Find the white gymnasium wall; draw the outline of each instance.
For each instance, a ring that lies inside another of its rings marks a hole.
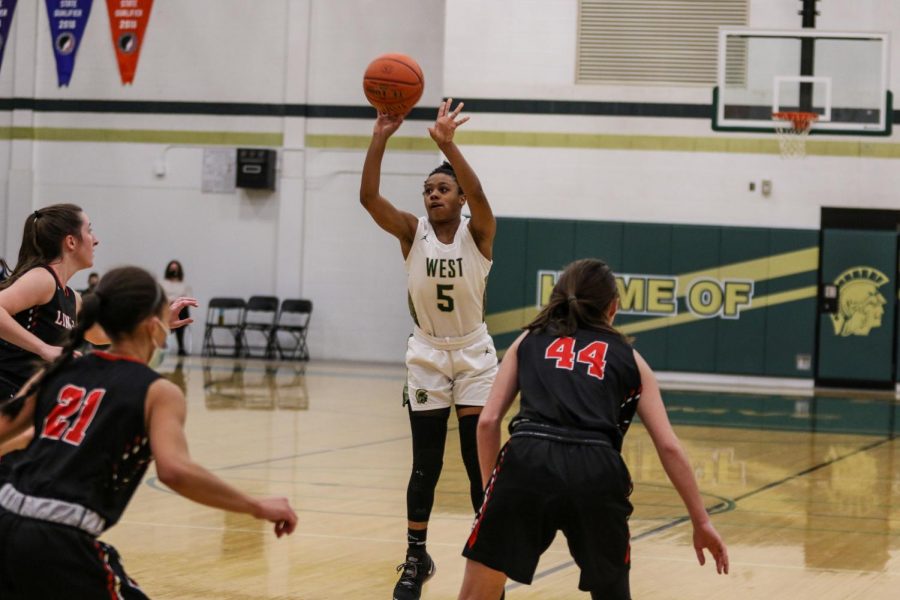
[[[471,157],[480,170],[498,215],[817,228],[821,206],[900,207],[900,174],[895,160],[808,156],[803,162],[784,161],[778,155],[554,148],[477,148],[470,150]],[[574,85],[577,0],[500,0],[486,4],[477,0],[455,0],[447,4],[445,93],[461,97],[686,103],[711,103],[710,86]],[[478,114],[468,126],[483,131],[503,131],[747,138],[755,134],[714,133],[709,121],[695,119]],[[858,3],[820,2],[819,29],[880,31],[891,26],[894,39],[891,81],[900,82],[900,7],[890,0],[870,0]],[[750,0],[750,26],[783,29],[800,28],[799,1]],[[773,181],[773,192],[769,199],[749,190],[749,182]],[[891,138],[867,138],[873,143],[898,141],[897,133]]]
[[[309,297],[316,303],[310,342],[315,357],[402,361],[405,336],[409,330],[402,261],[397,244],[375,226],[357,201],[362,153],[304,148],[307,131],[368,133],[371,121],[321,120],[311,129],[304,118],[159,114],[77,113],[20,110],[0,113],[0,117],[25,127],[125,131],[274,134],[283,136],[276,192],[201,193],[202,144],[0,140],[3,223],[1,243],[6,257],[17,252],[23,218],[36,207],[67,200],[84,206],[100,239],[95,269],[102,272],[119,264],[138,264],[159,275],[169,259],[180,258],[201,305],[216,295],[276,294],[282,297]],[[369,61],[380,52],[397,51],[414,54],[430,77],[425,102],[437,103],[443,56],[443,0],[389,0],[349,2],[318,0],[193,0],[188,3],[162,0],[155,2],[134,85],[121,86],[111,45],[105,4],[95,2],[78,55],[70,87],[58,89],[44,3],[20,3],[12,26],[17,48],[8,48],[0,82],[5,97],[55,99],[362,105],[361,75]],[[418,210],[420,181],[437,162],[437,153],[396,152],[385,163],[384,190],[408,210]],[[199,350],[203,321],[193,330],[194,350]],[[88,274],[82,271],[70,283],[82,288]],[[162,177],[153,172],[160,162],[166,167]]]
[[[189,281],[202,304],[215,295],[273,294],[276,284],[275,257],[279,242],[277,227],[282,201],[280,190],[272,194],[205,194],[200,191],[202,148],[196,144],[112,143],[45,141],[34,144],[32,207],[71,201],[84,207],[101,242],[96,254],[95,270],[102,272],[120,264],[137,264],[160,276],[167,261],[176,258],[182,261]],[[153,100],[277,103],[284,102],[287,27],[286,2],[257,2],[251,12],[242,0],[155,2],[134,85],[121,85],[111,43],[105,3],[95,3],[79,50],[74,74],[68,88],[58,88],[44,3],[34,15],[37,34],[33,97],[41,99]],[[188,115],[35,112],[32,119],[35,128],[209,132],[281,132],[282,119]],[[199,350],[202,322],[193,332],[194,350]],[[88,272],[82,272],[72,280],[74,287],[83,287]],[[154,175],[154,165],[160,161],[166,166],[163,176]],[[16,27],[27,25],[24,14],[16,15]],[[14,235],[6,247],[20,243]]]
[[[274,294],[310,297],[315,303],[310,343],[314,358],[401,361],[411,321],[407,313],[403,266],[397,242],[376,227],[358,203],[358,185],[364,150],[356,145],[306,147],[309,136],[368,136],[372,119],[20,111],[0,113],[0,126],[125,131],[274,134],[283,138],[275,193],[204,194],[200,190],[201,145],[189,143],[9,140],[0,136],[0,250],[8,256],[18,248],[22,219],[36,206],[63,201],[81,202],[94,222],[101,241],[96,267],[101,271],[121,263],[136,263],[159,274],[168,259],[180,258],[201,302],[215,295]],[[134,85],[121,86],[111,45],[105,3],[95,2],[70,88],[58,88],[43,2],[20,2],[0,76],[0,95],[20,98],[332,105],[363,106],[360,76],[371,57],[390,50],[412,54],[423,67],[427,83],[421,106],[436,106],[443,94],[466,98],[593,100],[705,104],[712,98],[708,87],[574,86],[577,0],[158,0],[155,4]],[[817,228],[820,205],[897,207],[900,172],[893,160],[811,157],[799,164],[764,155],[471,145],[463,148],[479,173],[498,215]],[[464,129],[471,132],[534,132],[715,137],[707,120],[498,114],[476,113]],[[403,208],[421,215],[420,182],[439,159],[438,152],[390,150],[384,164],[383,193]],[[820,2],[820,27],[869,29],[900,28],[900,10],[892,0],[864,0],[852,3]],[[751,26],[785,28],[797,27],[799,1],[752,0]],[[427,140],[426,121],[409,120],[396,135]],[[747,191],[748,181],[773,180],[774,194],[768,199]],[[899,43],[894,42],[893,81],[897,81]],[[165,176],[154,175],[154,165],[163,160]],[[202,329],[197,326],[193,338],[197,350]],[[72,281],[82,287],[86,272]]]
[[[379,229],[359,203],[359,186],[364,150],[306,148],[306,199],[303,238],[303,294],[315,302],[309,343],[314,356],[397,362],[404,360],[405,341],[411,330],[402,255],[397,240]],[[425,74],[426,86],[421,105],[436,106],[441,95],[443,60],[444,0],[368,0],[350,3],[319,1],[313,3],[308,103],[318,105],[362,105],[362,74],[373,57],[386,52],[401,52],[414,56]],[[422,213],[421,185],[426,173],[438,165],[438,153],[388,151],[383,165],[382,194],[401,208],[416,213]],[[370,135],[375,116],[374,109],[370,119],[307,119],[305,125],[311,134]],[[406,121],[396,136],[427,137],[423,121]]]

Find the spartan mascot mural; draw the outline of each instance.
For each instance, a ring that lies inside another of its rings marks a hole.
[[[881,327],[886,299],[878,289],[889,281],[888,277],[878,270],[870,267],[857,266],[849,269],[840,274],[834,282],[838,289],[838,312],[831,316],[833,323],[835,334],[844,337],[852,335],[867,336],[873,328]]]

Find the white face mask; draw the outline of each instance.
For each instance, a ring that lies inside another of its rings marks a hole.
[[[151,339],[154,346],[153,352],[147,364],[152,369],[157,370],[165,360],[167,348],[167,342],[163,341],[163,346],[158,345],[155,339]],[[164,340],[167,340],[170,331],[158,320],[157,322],[166,334]]]

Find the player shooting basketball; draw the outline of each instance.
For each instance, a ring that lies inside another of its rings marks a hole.
[[[388,139],[403,123],[403,116],[379,113],[364,165],[359,199],[378,225],[399,240],[408,276],[409,301],[415,326],[405,355],[408,372],[406,400],[412,432],[413,464],[407,491],[408,547],[406,559],[398,568],[402,573],[393,593],[394,600],[417,600],[423,583],[434,574],[435,566],[425,549],[428,523],[441,470],[451,405],[456,407],[462,456],[470,482],[470,493],[474,511],[481,505],[482,487],[476,443],[476,426],[498,367],[495,349],[484,321],[485,282],[491,267],[496,222],[478,178],[453,140],[456,129],[469,119],[461,116],[462,102],[453,110],[451,98],[441,103],[436,120],[428,132],[449,161],[434,169],[424,181],[422,192],[427,216],[419,218],[394,206],[380,194],[381,163]],[[462,208],[467,204],[472,218],[462,217]]]

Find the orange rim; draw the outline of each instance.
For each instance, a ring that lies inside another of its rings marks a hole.
[[[780,121],[791,122],[794,132],[803,132],[808,131],[813,123],[819,119],[817,113],[796,111],[783,111],[773,113],[773,119]]]

